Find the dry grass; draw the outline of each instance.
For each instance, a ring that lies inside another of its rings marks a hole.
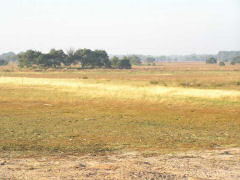
[[[147,152],[156,152],[189,149],[200,149],[213,148],[217,146],[239,146],[240,130],[239,110],[240,104],[238,86],[228,86],[227,83],[239,80],[239,72],[230,70],[223,71],[168,71],[135,69],[130,71],[108,70],[91,70],[76,72],[2,72],[0,80],[0,150],[8,152],[17,151],[25,153],[29,151],[36,153],[52,153],[56,152],[71,153],[96,153],[111,152],[117,150],[135,150]],[[208,88],[177,85],[179,76],[187,81],[194,77],[195,81],[207,82],[207,73],[210,79],[221,79],[225,76],[227,80],[223,81],[225,88],[212,86]],[[160,84],[153,85],[148,82],[161,77],[168,86]],[[85,75],[89,79],[82,79]],[[194,70],[196,64],[192,64]],[[169,86],[175,82],[175,86]]]
[[[176,87],[152,86],[141,85],[125,85],[117,83],[110,83],[103,81],[91,82],[87,82],[83,80],[67,79],[61,79],[31,78],[5,77],[2,77],[0,80],[0,84],[18,87],[20,86],[33,87],[31,88],[38,87],[42,89],[47,89],[51,88],[57,91],[71,92],[76,96],[82,96],[88,98],[104,98],[125,99],[129,99],[151,101],[157,101],[162,100],[166,98],[169,100],[169,98],[186,98],[191,97],[207,99],[216,99],[224,101],[225,98],[228,101],[233,101],[238,102],[240,99],[240,91],[232,90],[201,89],[188,88]]]
[[[189,87],[205,89],[223,89],[240,90],[240,65],[234,65],[236,66],[228,65],[224,66],[224,67],[216,65],[208,65],[204,63],[193,62],[189,63],[162,63],[157,66],[150,67],[142,66],[134,67],[134,69],[128,70],[95,69],[87,70],[77,70],[71,69],[54,71],[50,70],[47,72],[35,72],[35,70],[19,70],[13,65],[5,67],[0,67],[0,76],[13,77],[21,77],[44,78],[67,79],[80,79],[99,80],[112,81],[117,82],[121,84],[144,84],[146,85],[151,84],[151,81],[155,81],[157,85],[163,86],[176,87]]]

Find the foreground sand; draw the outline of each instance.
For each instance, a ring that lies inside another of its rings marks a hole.
[[[4,156],[0,157],[0,179],[79,179],[167,179],[171,180],[180,179],[224,179],[228,180],[233,179],[240,179],[240,149],[234,148],[230,149],[209,151],[198,151],[155,156],[149,157],[145,157],[135,152],[105,156],[56,156],[32,158],[12,158]]]

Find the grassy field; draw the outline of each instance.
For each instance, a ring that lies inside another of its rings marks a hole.
[[[118,151],[139,151],[144,153],[177,151],[199,149],[211,149],[217,147],[239,147],[240,143],[240,66],[229,66],[221,67],[217,65],[207,65],[203,63],[163,63],[153,67],[135,67],[131,70],[63,70],[46,72],[29,70],[18,70],[13,66],[0,68],[0,151],[5,152],[35,153],[39,154],[54,153],[102,153]]]

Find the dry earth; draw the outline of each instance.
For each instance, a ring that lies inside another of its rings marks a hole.
[[[129,153],[100,156],[60,156],[56,156],[29,158],[17,158],[2,156],[0,159],[0,179],[39,179],[43,180],[48,179],[139,179],[150,180],[157,179],[178,180],[176,179],[185,180],[224,179],[228,180],[233,179],[240,179],[240,148],[233,148],[231,149],[204,151],[195,151],[147,157],[134,152]]]

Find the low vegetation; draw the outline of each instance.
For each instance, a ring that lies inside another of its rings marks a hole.
[[[239,72],[240,66],[228,66],[208,65],[203,63],[173,64],[166,63],[156,66],[147,68],[143,66],[135,67],[130,70],[106,69],[94,69],[75,71],[52,71],[48,72],[20,71],[0,72],[0,150],[4,152],[11,152],[40,154],[59,153],[103,153],[117,151],[129,151],[136,150],[144,153],[200,149],[211,149],[217,147],[239,147],[240,129],[239,113],[240,101]]]

